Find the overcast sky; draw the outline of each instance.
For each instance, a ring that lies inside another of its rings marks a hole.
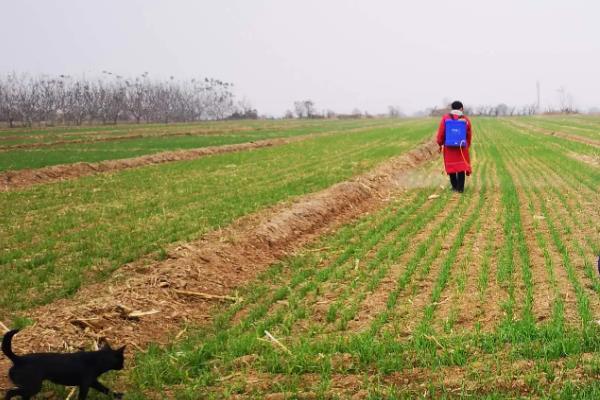
[[[0,0],[2,19],[0,23],[0,72],[20,72],[96,76],[105,69],[130,77],[148,70],[154,77],[212,77],[235,83],[237,97],[245,97],[262,113],[281,115],[296,100],[309,98],[315,101],[317,108],[348,112],[355,108],[372,112],[385,112],[388,105],[398,105],[407,113],[441,103],[445,99],[461,99],[466,105],[507,103],[520,105],[536,102],[536,80],[541,82],[543,106],[558,103],[557,89],[563,85],[573,97],[576,105],[584,109],[600,104],[600,2],[589,0],[461,0],[394,0],[168,0]]]

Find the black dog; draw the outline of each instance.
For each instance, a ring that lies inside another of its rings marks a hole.
[[[17,387],[9,390],[6,394],[6,400],[19,396],[24,400],[28,400],[41,390],[43,379],[62,385],[79,387],[79,400],[86,399],[90,387],[108,395],[112,395],[116,398],[121,398],[122,394],[113,392],[98,381],[98,377],[109,370],[122,370],[124,362],[124,347],[114,350],[106,343],[101,350],[88,352],[84,351],[64,354],[60,353],[36,353],[19,356],[13,353],[11,344],[12,338],[19,330],[12,330],[5,334],[2,343],[2,351],[14,364],[9,371],[9,377]]]

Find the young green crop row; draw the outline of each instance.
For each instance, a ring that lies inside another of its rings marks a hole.
[[[89,129],[72,131],[55,129],[27,134],[10,131],[4,133],[5,139],[0,132],[0,171],[37,168],[60,164],[68,164],[76,162],[94,162],[127,158],[173,150],[178,150],[243,143],[266,139],[312,134],[319,134],[372,129],[379,127],[399,127],[411,121],[405,120],[377,120],[355,121],[292,121],[231,122],[141,126],[124,126],[108,131],[104,129],[97,130]],[[31,146],[43,146],[30,148],[13,148],[22,145]]]
[[[73,144],[83,140],[113,139],[124,140],[142,137],[153,138],[165,136],[194,135],[217,135],[243,133],[250,135],[270,135],[293,134],[308,129],[320,130],[333,128],[358,127],[368,125],[379,125],[394,122],[389,120],[372,120],[368,121],[352,120],[343,121],[325,120],[292,120],[280,121],[258,120],[249,120],[245,121],[212,121],[192,123],[160,124],[144,124],[138,125],[130,124],[107,126],[71,127],[54,127],[42,129],[9,129],[0,131],[0,145],[7,146],[25,144],[58,144],[55,142],[64,142]]]
[[[363,172],[391,157],[399,155],[432,135],[433,125],[430,121],[414,121],[401,128],[374,128],[363,132],[323,136],[283,146],[239,153],[233,153],[106,174],[53,184],[36,186],[25,190],[0,193],[0,244],[0,266],[3,270],[0,282],[3,289],[0,295],[0,316],[4,318],[14,312],[70,295],[83,284],[103,279],[116,268],[149,253],[159,253],[172,242],[194,240],[207,231],[226,225],[237,218],[282,201],[319,190]]]
[[[594,318],[590,301],[597,308],[600,304],[591,300],[598,298],[598,278],[592,266],[594,255],[598,253],[598,237],[592,234],[598,227],[594,221],[598,213],[598,209],[592,205],[599,200],[597,192],[591,189],[600,185],[600,174],[586,167],[582,168],[576,161],[569,158],[560,163],[558,154],[552,154],[554,149],[546,149],[543,153],[544,158],[552,159],[552,165],[560,167],[554,171],[533,158],[529,161],[529,167],[523,167],[519,176],[520,184],[523,188],[532,211],[536,209],[538,218],[544,223],[549,234],[547,239],[537,230],[536,239],[544,252],[547,266],[552,267],[552,261],[549,256],[546,241],[554,245],[557,258],[564,268],[575,295],[582,326],[588,326]],[[583,263],[578,269],[575,265],[571,251],[579,256]],[[588,294],[580,281],[582,278],[589,281],[588,285],[594,290]],[[590,201],[588,208],[584,209],[581,202]],[[584,277],[576,270],[583,269]],[[534,219],[534,225],[543,225]],[[574,208],[582,211],[578,216]],[[556,304],[557,309],[562,308],[561,304]],[[536,199],[540,203],[535,207]],[[566,200],[573,201],[573,206]],[[533,185],[527,182],[535,182]],[[569,243],[570,249],[566,248]]]
[[[600,141],[600,118],[596,117],[581,116],[565,117],[555,117],[538,117],[524,119],[533,125],[553,131],[559,131],[578,136],[585,137],[599,141]]]
[[[292,119],[286,120],[255,120],[207,121],[186,123],[154,124],[131,124],[76,126],[61,126],[38,128],[24,128],[0,129],[0,141],[7,141],[20,139],[32,141],[37,141],[76,138],[93,138],[115,136],[123,136],[129,134],[141,134],[151,136],[172,132],[177,133],[184,133],[191,132],[211,134],[216,133],[230,133],[242,131],[283,131],[300,128],[319,127],[326,125],[337,126],[351,125],[358,126],[363,126],[367,124],[379,124],[386,120],[379,119],[361,120],[345,120]]]
[[[249,398],[263,398],[267,393],[286,392],[292,397],[343,398],[363,388],[371,398],[411,398],[425,393],[434,398],[461,396],[500,398],[526,396],[593,399],[600,394],[597,376],[600,371],[600,328],[593,322],[600,318],[599,280],[592,267],[598,250],[598,219],[588,217],[597,211],[593,206],[600,175],[564,153],[550,141],[496,120],[477,120],[474,153],[475,172],[462,196],[439,190],[434,184],[404,192],[389,206],[323,238],[306,251],[271,267],[264,275],[244,289],[245,302],[216,310],[212,327],[189,327],[185,338],[166,348],[153,347],[138,357],[130,375],[133,399],[167,389],[178,398],[228,398],[238,393]],[[290,355],[265,339],[266,330],[288,347]],[[426,181],[435,182],[436,166],[428,166]],[[441,197],[428,199],[436,190]]]

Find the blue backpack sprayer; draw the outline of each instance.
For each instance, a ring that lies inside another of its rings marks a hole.
[[[445,120],[445,141],[444,145],[448,147],[458,147],[464,162],[469,165],[463,153],[462,148],[467,147],[467,121],[463,118],[453,119],[452,117]]]
[[[466,139],[467,129],[467,123],[465,119],[447,119],[445,122],[445,146],[450,147],[466,147],[467,143]]]

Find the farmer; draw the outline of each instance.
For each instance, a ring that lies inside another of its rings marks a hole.
[[[470,163],[469,152],[472,136],[472,127],[471,122],[463,113],[463,104],[459,101],[454,101],[451,105],[451,112],[443,116],[437,134],[437,142],[439,146],[439,152],[443,151],[445,171],[449,176],[452,190],[461,193],[464,191],[465,175],[470,175],[472,171]]]

